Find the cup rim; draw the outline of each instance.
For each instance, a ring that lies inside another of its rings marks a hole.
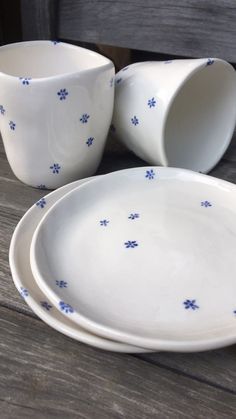
[[[0,55],[2,50],[10,50],[16,48],[20,48],[24,46],[45,45],[51,43],[56,42],[62,45],[68,49],[82,50],[87,52],[87,54],[93,55],[100,58],[104,60],[104,64],[86,69],[68,72],[66,73],[53,75],[42,77],[33,77],[34,82],[42,82],[48,80],[54,80],[76,76],[76,75],[89,74],[96,72],[103,71],[110,68],[110,69],[114,68],[114,63],[108,58],[99,53],[84,47],[79,46],[65,42],[60,41],[48,40],[33,40],[31,41],[25,41],[8,44],[4,45],[0,47]],[[7,77],[14,80],[19,79],[20,75],[18,76],[12,75],[6,72],[0,70],[0,75]]]
[[[160,155],[162,162],[163,166],[169,167],[168,158],[166,152],[165,141],[166,143],[165,134],[167,122],[171,108],[179,93],[183,87],[187,82],[189,80],[198,72],[206,67],[206,63],[208,58],[201,58],[199,59],[193,59],[197,64],[182,80],[179,84],[174,93],[171,97],[167,106],[163,120],[160,139],[160,147],[161,152]],[[228,130],[228,134],[225,139],[224,150],[222,150],[212,164],[208,166],[206,170],[201,171],[201,173],[207,173],[211,171],[217,164],[220,160],[230,144],[235,127],[236,121],[236,111],[235,113],[234,122],[232,119],[232,125],[230,130]],[[211,58],[214,62],[218,62],[222,63],[226,67],[233,68],[233,66],[225,60],[217,58]]]

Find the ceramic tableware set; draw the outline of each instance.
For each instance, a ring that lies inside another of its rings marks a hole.
[[[56,189],[37,202],[30,208],[16,227],[10,246],[10,266],[14,283],[21,295],[36,314],[51,327],[79,341],[107,350],[133,353],[163,350],[189,352],[218,348],[236,342],[236,267],[235,256],[236,234],[236,185],[206,175],[218,162],[229,145],[234,130],[236,115],[236,78],[234,68],[222,59],[203,59],[137,63],[124,68],[115,77],[113,63],[97,53],[68,44],[51,41],[34,41],[0,47],[0,127],[8,160],[15,175],[26,184],[43,189]],[[100,162],[110,124],[114,136],[151,166],[129,169],[93,177]]]

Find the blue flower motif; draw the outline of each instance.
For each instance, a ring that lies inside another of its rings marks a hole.
[[[168,60],[164,61],[164,64],[169,64],[173,62],[173,60]]]
[[[4,115],[6,111],[5,110],[3,106],[4,105],[0,105],[0,112],[3,116]]]
[[[114,78],[113,76],[110,80],[110,87],[113,87],[114,82]]]
[[[196,303],[196,300],[195,299],[193,300],[186,299],[183,303],[185,307],[185,309],[190,309],[194,310],[199,309],[199,307]]]
[[[87,139],[89,140],[86,141],[86,143],[88,146],[89,148],[93,143],[94,139],[95,138],[91,137]]]
[[[236,310],[233,311],[233,312],[235,315],[236,317]]]
[[[9,126],[11,130],[15,130],[16,126],[16,124],[12,121],[10,121],[9,124]]]
[[[29,293],[27,289],[23,287],[20,287],[20,295],[24,298],[29,296]]]
[[[122,71],[125,71],[129,69],[129,66],[128,66],[124,68],[123,67]]]
[[[22,85],[27,86],[31,83],[30,82],[31,78],[19,77],[19,79],[22,83]]]
[[[38,189],[43,190],[47,189],[45,185],[43,184],[41,184],[37,186]]]
[[[154,97],[150,99],[149,98],[147,105],[148,103],[149,108],[155,107],[156,103],[156,101]]]
[[[120,84],[122,80],[121,76],[120,79],[119,77],[116,81],[116,84]]]
[[[132,220],[139,218],[139,214],[137,213],[131,213],[129,217],[128,218]]]
[[[45,310],[50,311],[50,310],[52,307],[53,306],[46,301],[41,301],[40,303],[41,305]]]
[[[55,45],[56,45],[62,41],[55,40],[51,40],[51,42]]]
[[[57,92],[57,96],[58,95],[60,100],[65,100],[68,95],[68,91],[64,88],[63,89],[59,89],[61,90]]]
[[[115,133],[116,132],[116,128],[115,128],[114,124],[111,124],[110,129],[111,133]]]
[[[57,286],[61,288],[67,288],[67,282],[66,282],[62,280],[57,280],[55,281]]]
[[[54,174],[58,174],[61,168],[59,164],[58,163],[54,163],[51,167],[50,165],[50,168]]]
[[[87,123],[89,118],[91,117],[86,113],[82,115],[80,119],[81,122],[83,123]]]
[[[202,201],[201,204],[201,206],[205,207],[205,208],[213,206],[212,205],[209,201],[205,200],[207,201]]]
[[[153,169],[149,169],[151,170],[147,170],[146,173],[145,177],[149,179],[149,180],[154,179],[155,175],[155,173]]]
[[[45,198],[41,198],[40,200],[36,202],[36,206],[40,208],[44,208],[46,204],[46,202]]]
[[[214,63],[214,59],[210,58],[208,58],[207,61],[206,66],[212,65]]]
[[[124,243],[125,247],[128,248],[134,248],[138,246],[138,245],[137,241],[128,241]]]
[[[73,313],[74,311],[74,309],[68,304],[62,301],[60,301],[59,304],[61,311],[63,311],[68,314],[69,313]]]
[[[100,226],[105,226],[106,228],[107,224],[108,226],[109,220],[103,219],[105,220],[100,220]]]
[[[135,115],[132,119],[131,117],[131,121],[134,126],[138,125],[139,123],[139,121],[137,117]]]

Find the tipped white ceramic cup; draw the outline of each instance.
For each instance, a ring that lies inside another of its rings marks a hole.
[[[65,43],[50,41],[33,41],[8,45],[0,48],[0,128],[8,160],[13,171],[19,179],[29,185],[48,188],[55,188],[74,180],[92,175],[96,171],[101,159],[113,111],[114,89],[113,83],[114,69],[113,63],[108,59],[92,51]]]
[[[160,62],[147,62],[134,64],[121,70],[116,76],[116,89],[113,122],[112,128],[118,138],[137,155],[151,164],[184,168],[205,173],[212,169],[220,159],[229,145],[235,127],[236,113],[236,77],[234,68],[228,63],[219,59],[188,59]]]

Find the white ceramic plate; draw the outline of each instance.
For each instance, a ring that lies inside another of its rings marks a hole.
[[[236,240],[236,185],[183,169],[146,167],[113,173],[88,183],[70,192],[55,204],[42,220],[33,237],[31,249],[31,264],[37,283],[64,314],[79,325],[101,336],[150,349],[180,351],[193,351],[211,349],[236,342],[236,260],[235,256]],[[65,281],[66,287],[60,287],[60,281]]]
[[[14,283],[20,294],[31,308],[45,323],[64,334],[84,343],[103,349],[113,351],[131,353],[146,352],[146,350],[125,344],[108,340],[93,334],[77,325],[58,311],[47,297],[38,287],[33,276],[30,265],[30,246],[32,237],[36,227],[49,208],[60,198],[70,191],[93,178],[80,180],[67,185],[47,195],[30,208],[18,224],[14,232],[11,242],[9,256],[10,266]]]

